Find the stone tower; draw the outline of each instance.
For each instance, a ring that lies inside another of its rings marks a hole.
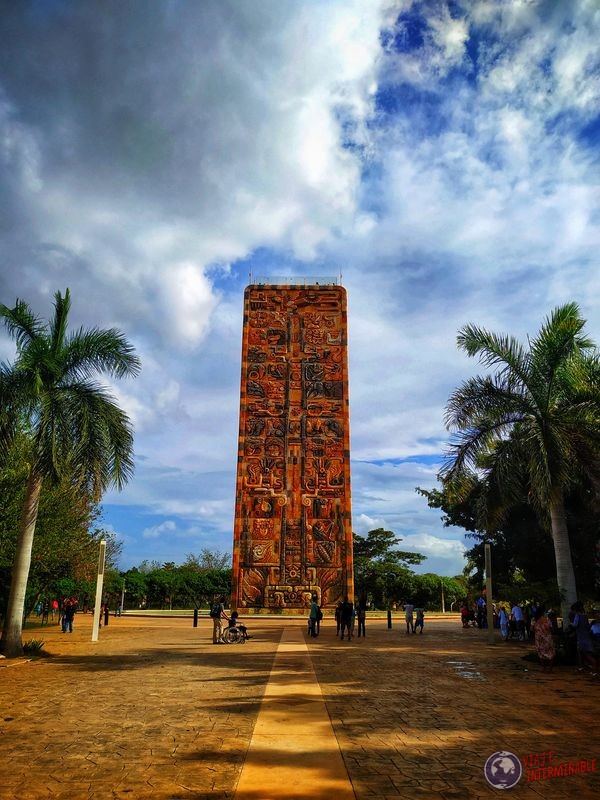
[[[353,596],[353,570],[350,477],[346,291],[333,279],[299,279],[291,285],[276,277],[246,287],[244,299],[240,418],[233,553],[232,608],[305,610],[313,594],[323,606],[333,606],[346,594]]]

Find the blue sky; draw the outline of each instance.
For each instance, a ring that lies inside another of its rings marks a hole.
[[[135,423],[137,474],[123,492],[105,496],[103,523],[123,540],[123,568],[151,559],[178,562],[204,547],[231,551],[237,439],[243,290],[249,275],[341,275],[348,292],[353,521],[357,533],[384,526],[402,536],[402,548],[427,554],[422,570],[451,575],[462,571],[465,541],[461,530],[446,529],[414,487],[434,487],[447,436],[442,419],[448,394],[478,366],[455,349],[456,331],[468,321],[525,338],[556,305],[574,299],[580,304],[591,335],[600,342],[598,254],[600,250],[600,8],[594,0],[561,3],[530,0],[393,2],[374,0],[148,2],[4,3],[0,23],[0,300],[9,305],[21,296],[42,316],[49,315],[54,291],[71,287],[74,325],[119,326],[135,344],[144,363],[140,378],[111,387]],[[1,334],[0,359],[12,359],[14,346]]]

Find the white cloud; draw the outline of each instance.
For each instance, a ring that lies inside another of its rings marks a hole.
[[[143,529],[142,535],[144,539],[154,539],[161,538],[164,534],[171,535],[176,531],[177,527],[176,523],[171,520],[167,520],[162,523]]]
[[[144,364],[140,378],[110,386],[135,423],[138,466],[134,482],[108,502],[164,517],[173,529],[139,523],[140,536],[164,548],[192,532],[229,550],[235,489],[243,283],[247,274],[343,274],[349,297],[350,387],[354,521],[358,533],[383,526],[430,551],[426,568],[460,558],[462,533],[445,529],[413,487],[434,485],[437,466],[426,457],[439,455],[444,443],[443,408],[451,389],[478,368],[454,347],[457,328],[470,321],[521,336],[532,333],[553,305],[575,298],[581,302],[592,335],[600,341],[599,178],[597,148],[584,139],[599,107],[600,11],[595,3],[541,4],[518,0],[448,4],[358,0],[251,4],[207,0],[203,3],[162,4],[149,16],[140,4],[113,4],[98,26],[96,5],[84,4],[67,27],[52,7],[34,31],[22,13],[12,10],[13,36],[0,47],[0,203],[2,207],[0,299],[10,305],[18,295],[47,317],[56,288],[72,288],[74,325],[118,326],[133,340]],[[15,350],[0,337],[0,353],[8,359]]]
[[[410,534],[403,538],[402,549],[418,551],[429,557],[435,557],[439,559],[446,559],[462,566],[456,572],[460,572],[464,563],[463,559],[465,550],[467,549],[463,542],[450,539],[443,539],[427,533],[419,533],[415,534]]]

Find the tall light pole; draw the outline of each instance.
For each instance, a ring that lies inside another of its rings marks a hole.
[[[495,639],[493,623],[492,583],[491,550],[491,546],[488,542],[484,544],[485,560],[486,586],[486,605],[488,632],[488,643],[493,645]]]
[[[391,573],[387,572],[389,573],[385,573],[386,582],[387,606],[387,628],[390,629],[392,628],[392,617],[391,602],[390,581],[390,577],[395,578],[395,573]]]
[[[106,540],[101,540],[100,545],[97,581],[93,620],[92,637],[93,642],[98,641],[98,635],[100,618],[103,584],[105,560],[106,548]]]

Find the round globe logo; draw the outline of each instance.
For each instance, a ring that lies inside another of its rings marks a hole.
[[[498,789],[509,789],[515,786],[519,781],[522,775],[522,766],[519,758],[512,753],[507,751],[499,751],[492,754],[487,760],[484,767],[484,772],[486,779],[491,786]]]

